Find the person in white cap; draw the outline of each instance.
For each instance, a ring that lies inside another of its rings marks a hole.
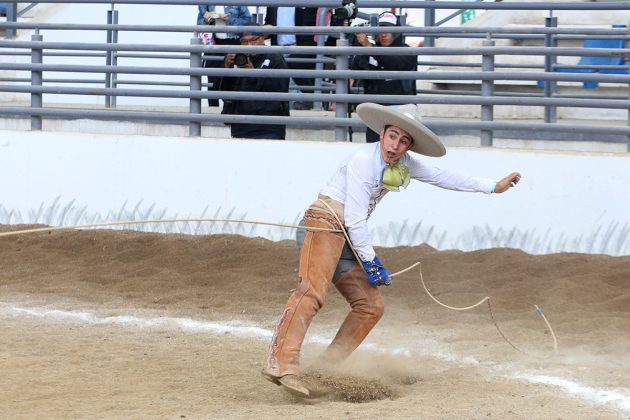
[[[331,281],[347,301],[351,309],[333,340],[320,359],[319,366],[332,366],[344,360],[358,347],[382,316],[384,309],[383,301],[378,286],[389,286],[392,282],[390,273],[376,255],[368,231],[367,221],[374,209],[386,194],[407,187],[411,178],[451,190],[489,193],[503,193],[518,183],[521,178],[520,172],[513,172],[497,182],[489,179],[475,177],[456,171],[441,169],[423,163],[418,154],[437,157],[447,153],[440,139],[413,116],[395,109],[371,103],[358,105],[357,113],[367,126],[380,134],[380,142],[365,145],[345,159],[304,215],[307,231],[300,255],[298,284],[281,315],[269,347],[266,364],[262,372],[264,377],[297,396],[308,398],[316,394],[301,379],[299,362],[301,345],[312,320],[322,306]],[[353,248],[354,252],[344,252],[344,246]],[[348,244],[342,229],[346,230],[350,240]],[[327,231],[308,230],[308,228],[323,228]]]
[[[368,55],[356,55],[352,60],[350,67],[353,70],[392,71],[417,71],[417,55],[408,54],[402,55],[379,55],[375,53]],[[416,95],[416,79],[364,79],[354,83],[363,84],[365,94],[374,95]],[[380,32],[376,38],[374,46],[369,40],[365,33],[358,33],[355,38],[361,46],[369,48],[374,47],[410,47],[403,42],[402,35],[389,32]],[[397,16],[390,12],[385,12],[380,14],[378,22],[380,27],[392,27],[399,26]],[[379,134],[368,128],[366,135],[366,142],[379,142]]]

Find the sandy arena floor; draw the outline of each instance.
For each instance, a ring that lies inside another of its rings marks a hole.
[[[292,241],[278,243],[234,236],[191,236],[112,231],[73,231],[38,233],[0,238],[0,370],[0,419],[64,418],[99,419],[319,418],[614,419],[630,419],[630,258],[575,254],[532,256],[516,250],[498,249],[473,252],[439,251],[423,246],[379,250],[380,258],[395,272],[421,260],[425,282],[437,298],[452,306],[469,306],[489,294],[497,323],[510,341],[529,356],[512,348],[499,334],[485,305],[461,313],[436,305],[423,290],[417,270],[397,277],[392,287],[382,289],[386,302],[386,316],[343,368],[326,379],[337,392],[325,401],[309,403],[295,399],[259,376],[275,321],[296,282],[297,252]],[[309,331],[303,357],[304,367],[323,350],[347,311],[346,303],[332,287],[327,302]],[[532,305],[542,307],[558,338],[558,354],[553,354],[553,340]],[[26,226],[0,226],[0,231],[22,229]]]

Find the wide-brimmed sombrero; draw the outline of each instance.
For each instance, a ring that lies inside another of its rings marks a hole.
[[[379,133],[384,126],[389,125],[397,126],[410,134],[414,141],[410,150],[423,155],[434,157],[439,157],[445,155],[446,150],[439,137],[424,125],[410,112],[404,110],[371,103],[364,103],[357,106],[357,114],[366,125],[372,130]]]

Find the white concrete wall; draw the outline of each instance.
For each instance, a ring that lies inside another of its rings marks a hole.
[[[118,220],[187,217],[218,217],[296,223],[343,157],[362,145],[347,143],[249,141],[197,138],[167,138],[59,133],[0,131],[0,224],[43,223],[53,225],[67,225]],[[522,171],[523,179],[517,188],[501,196],[454,192],[415,182],[406,191],[388,194],[369,221],[375,244],[384,246],[428,244],[441,249],[454,248],[468,250],[500,246],[519,248],[532,253],[571,251],[606,253],[616,255],[630,255],[630,170],[630,157],[626,154],[563,153],[511,150],[451,148],[443,159],[425,158],[429,163],[482,176],[498,179],[513,170]],[[293,229],[264,226],[183,223],[175,225],[142,226],[137,228],[165,232],[202,233],[231,232],[277,240],[293,238]]]

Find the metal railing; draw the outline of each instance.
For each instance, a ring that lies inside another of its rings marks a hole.
[[[39,3],[32,3],[28,4],[20,10],[18,11],[18,2],[6,2],[6,22],[17,22],[17,19],[22,16],[35,7]],[[5,31],[4,36],[8,38],[12,38],[16,36],[16,28],[7,28]]]
[[[547,22],[547,27],[492,28],[388,27],[387,31],[411,36],[438,37],[478,37],[484,40],[481,46],[473,48],[403,47],[367,48],[348,45],[348,37],[359,32],[377,34],[384,29],[377,27],[307,27],[285,28],[261,27],[260,32],[328,35],[339,37],[335,46],[296,47],[246,46],[204,46],[194,37],[188,45],[140,44],[117,43],[117,35],[122,32],[149,32],[192,33],[201,29],[211,31],[213,27],[117,24],[117,10],[108,10],[107,24],[95,24],[3,22],[0,28],[35,30],[30,40],[0,40],[0,54],[30,57],[30,62],[0,62],[0,72],[30,73],[30,77],[0,77],[0,92],[28,94],[31,106],[0,106],[0,115],[31,118],[31,129],[42,129],[42,120],[48,118],[89,118],[120,121],[154,121],[188,124],[190,135],[199,135],[203,124],[232,123],[268,123],[317,128],[334,128],[337,140],[346,140],[348,127],[357,128],[363,124],[347,115],[349,105],[368,101],[389,104],[411,103],[429,105],[479,106],[480,121],[425,121],[428,127],[435,130],[479,130],[482,145],[491,146],[495,132],[528,132],[567,133],[576,137],[592,134],[615,137],[615,141],[625,141],[630,151],[630,126],[573,125],[556,124],[556,108],[561,107],[627,110],[630,125],[629,74],[559,73],[554,71],[557,57],[630,57],[629,49],[579,48],[557,47],[558,39],[630,38],[629,29],[559,28]],[[336,104],[335,118],[312,116],[295,117],[236,116],[203,113],[202,99],[259,100],[259,94],[251,92],[205,91],[201,76],[227,76],[250,77],[315,78],[316,84],[301,93],[265,93],[265,101],[305,101]],[[320,59],[316,70],[282,70],[202,68],[202,54],[211,53],[243,52],[315,55]],[[481,61],[472,63],[420,60],[421,64],[456,67],[460,70],[407,72],[348,70],[348,56],[376,54],[384,56],[410,54],[426,57],[479,57]],[[369,95],[350,90],[347,83],[351,80],[411,79],[439,82],[456,81],[480,86],[478,90],[449,92],[439,89],[424,89],[417,96]],[[630,2],[603,3],[486,3],[466,2],[466,8],[518,10],[630,10]],[[117,97],[180,99],[188,102],[188,112],[134,111],[115,109]],[[510,121],[495,121],[493,109],[498,106],[543,107],[545,123],[526,123]],[[47,42],[39,30],[106,31],[106,43],[74,42]],[[71,110],[44,104],[44,95],[77,95],[103,98],[104,109],[76,107]],[[557,85],[565,82],[593,82],[616,85],[615,92],[604,96],[580,94],[558,94]],[[44,58],[51,56],[106,58],[103,65],[45,63]],[[496,47],[495,39],[537,39],[546,43],[544,47]],[[500,64],[495,59],[500,56],[535,56],[544,61],[545,65]],[[497,82],[531,82],[525,91],[497,92]],[[198,4],[193,0],[125,0],[118,3],[137,4]],[[169,65],[120,65],[117,59],[122,57],[129,59],[158,59]],[[179,78],[174,80],[126,80],[118,75],[152,75]],[[433,7],[432,1],[401,1],[396,2],[396,7]],[[47,73],[67,72],[75,76],[70,79],[47,77]],[[439,8],[462,8],[461,2],[439,2]],[[251,4],[286,5],[286,1],[268,0]],[[335,2],[321,1],[307,5],[331,8]],[[379,1],[365,1],[360,4],[376,7],[391,3]],[[223,32],[242,32],[243,27],[222,27]],[[94,75],[98,77],[79,79],[77,75]],[[535,86],[539,81],[545,82],[543,90]],[[97,0],[86,0],[82,3],[103,3]],[[169,66],[174,60],[181,63],[178,67]],[[121,87],[136,84],[145,88]],[[102,86],[79,86],[96,83]],[[46,0],[50,3],[63,1]]]

